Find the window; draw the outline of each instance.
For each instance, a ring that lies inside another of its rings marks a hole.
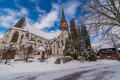
[[[26,36],[29,40],[29,35],[30,34],[26,33]]]
[[[112,51],[112,49],[108,49],[105,51]]]
[[[64,26],[64,23],[62,23],[62,26]]]
[[[114,56],[114,53],[112,53],[112,56]]]
[[[17,30],[13,35],[11,42],[15,43],[16,42],[17,42],[19,34]]]
[[[117,58],[115,57],[112,59],[117,60]]]
[[[38,43],[42,43],[42,41],[40,40],[38,40]]]
[[[58,40],[58,47],[60,47],[59,42]]]
[[[103,56],[103,54],[100,55]]]
[[[64,46],[64,44],[63,40],[61,40],[62,46]]]

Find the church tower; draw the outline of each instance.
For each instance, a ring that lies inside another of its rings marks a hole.
[[[65,21],[65,17],[63,7],[62,8],[62,17],[60,26],[60,30],[63,31],[68,31],[68,25],[66,19]]]
[[[63,38],[67,38],[68,37],[68,33],[69,31],[67,22],[65,18],[63,7],[62,8],[62,16],[60,24],[60,27],[61,35],[65,37]]]
[[[25,24],[26,25],[25,17],[23,16],[14,26],[14,27],[18,28],[22,28],[20,29],[24,28]]]

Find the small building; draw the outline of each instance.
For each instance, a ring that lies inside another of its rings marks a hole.
[[[106,46],[108,47],[102,47],[98,52],[99,57],[100,55],[100,59],[105,59],[118,60],[120,61],[120,55],[119,54],[120,50],[118,48],[118,53],[115,48],[111,46],[110,47]]]

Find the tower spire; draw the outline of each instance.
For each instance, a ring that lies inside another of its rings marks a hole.
[[[62,20],[65,20],[64,10],[62,6]]]
[[[23,28],[26,24],[25,17],[24,16],[13,26],[19,28]]]
[[[63,7],[62,8],[62,18],[61,19],[60,30],[64,31],[68,31],[68,25],[66,19],[65,21],[65,17]]]

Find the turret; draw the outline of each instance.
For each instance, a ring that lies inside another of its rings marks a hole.
[[[68,25],[66,20],[65,19],[64,10],[62,6],[62,17],[60,26],[60,30],[63,31],[68,31]]]
[[[24,28],[24,27],[26,24],[25,17],[22,17],[14,26],[14,27],[19,28]]]

